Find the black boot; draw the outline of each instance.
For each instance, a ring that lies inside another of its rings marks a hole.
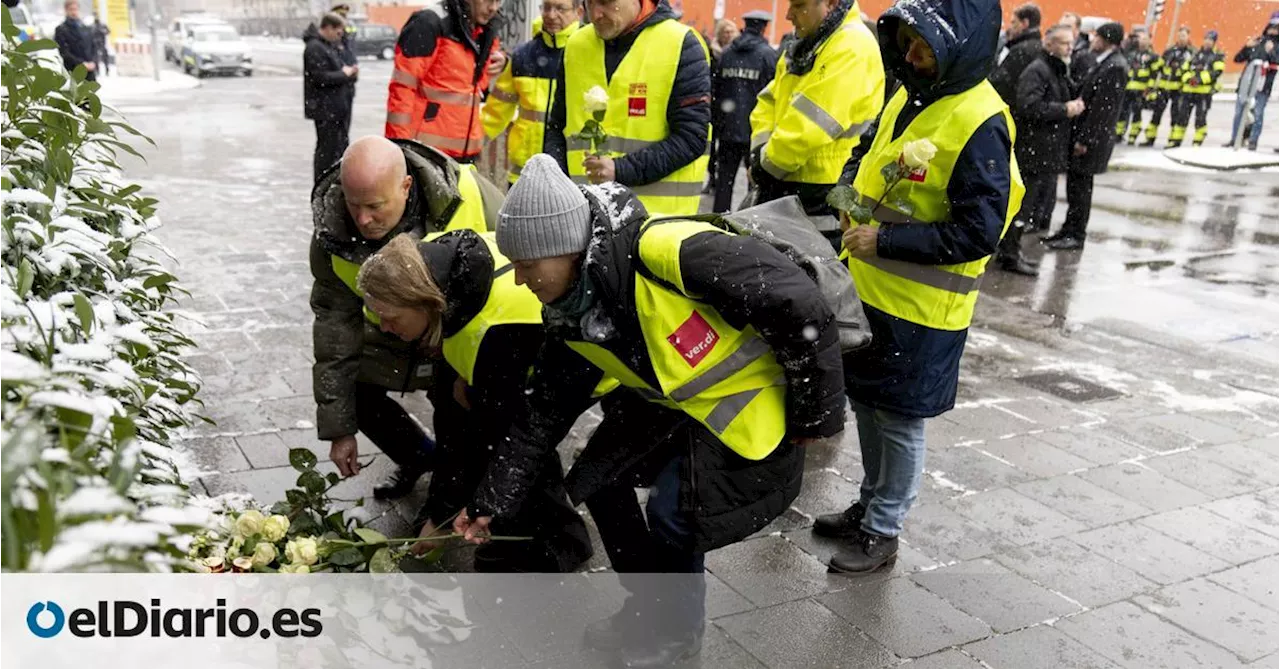
[[[816,518],[812,529],[813,533],[819,536],[835,538],[854,538],[859,531],[862,519],[866,511],[865,507],[859,502],[840,512],[821,515]]]
[[[635,631],[654,623],[644,618],[637,596],[628,597],[620,611],[607,618],[589,623],[584,629],[584,646],[591,649],[607,651],[619,650],[633,642],[638,635]]]
[[[896,562],[899,541],[897,537],[884,537],[864,532],[854,539],[849,546],[832,557],[829,563],[829,571],[835,573],[847,573],[852,574],[872,572],[886,565],[891,566]]]
[[[1051,235],[1045,236],[1040,239],[1040,242],[1047,245],[1060,240],[1067,236],[1065,232],[1060,228],[1059,231]]]
[[[1083,249],[1084,244],[1084,240],[1082,239],[1070,236],[1066,236],[1046,242],[1047,248],[1057,251],[1067,250],[1067,251]]]
[[[409,465],[399,465],[382,481],[376,485],[373,490],[375,499],[386,500],[403,497],[413,490],[419,478],[429,470],[425,463],[417,463]]]
[[[1030,277],[1038,276],[1038,270],[1036,266],[1022,258],[1021,254],[1004,256],[997,259],[997,266],[1004,271]]]
[[[1150,137],[1144,140],[1137,146],[1142,147],[1153,147],[1156,142],[1156,138]]]

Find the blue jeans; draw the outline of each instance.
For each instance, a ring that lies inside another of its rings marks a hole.
[[[1255,120],[1245,139],[1248,146],[1256,146],[1259,140],[1262,131],[1265,111],[1269,98],[1266,94],[1259,92],[1254,96],[1254,108]],[[1239,99],[1236,105],[1231,137],[1233,143],[1244,119],[1247,100]]]
[[[923,418],[914,418],[852,402],[856,419],[865,476],[860,489],[860,501],[866,509],[862,522],[863,531],[880,536],[895,537],[900,534],[908,511],[917,497],[925,461],[925,422]]]
[[[670,630],[677,631],[700,630],[705,618],[705,554],[680,547],[692,543],[692,529],[689,524],[688,511],[680,509],[680,498],[682,487],[682,471],[688,463],[686,456],[678,456],[671,459],[657,476],[650,490],[646,506],[646,513],[653,541],[654,572],[683,575],[666,577],[661,580],[657,596],[661,601],[665,597],[669,606],[663,607],[659,602],[659,610],[669,616]]]

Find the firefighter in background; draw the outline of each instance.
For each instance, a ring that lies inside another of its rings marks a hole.
[[[385,135],[393,139],[412,139],[437,149],[459,162],[466,164],[473,162],[483,146],[484,134],[479,115],[482,94],[488,87],[490,77],[501,73],[507,59],[500,51],[496,30],[489,25],[501,6],[501,0],[436,0],[409,18],[399,36],[388,96]]]
[[[1142,127],[1142,110],[1147,107],[1147,97],[1156,84],[1155,76],[1161,64],[1160,56],[1151,48],[1151,37],[1145,28],[1137,27],[1131,34],[1133,41],[1133,48],[1125,55],[1129,65],[1129,79],[1127,83],[1120,115],[1116,127],[1117,143],[1125,141],[1127,135],[1128,144],[1135,144]]]
[[[508,181],[514,184],[528,158],[542,151],[546,119],[550,109],[554,82],[561,69],[564,49],[567,40],[580,27],[583,14],[583,0],[543,0],[534,38],[517,48],[494,85],[481,111],[484,132],[489,140],[497,137],[511,124],[511,131],[507,139]]]
[[[357,29],[354,22],[349,19],[349,15],[351,8],[349,4],[341,3],[331,7],[330,11],[342,17],[344,21],[344,30],[342,40],[342,44],[344,56],[344,61],[346,65],[357,65],[358,59],[354,50],[354,42],[356,38]]]
[[[1206,34],[1202,46],[1191,58],[1181,77],[1182,84],[1180,104],[1173,109],[1172,127],[1167,148],[1174,148],[1182,145],[1193,111],[1195,115],[1196,128],[1193,140],[1193,146],[1199,146],[1204,142],[1207,132],[1207,114],[1212,102],[1213,93],[1217,90],[1218,81],[1225,68],[1225,53],[1216,48],[1218,34],[1216,30],[1209,30]]]
[[[1159,76],[1155,83],[1154,89],[1148,93],[1148,101],[1153,114],[1146,126],[1142,146],[1149,147],[1155,144],[1160,124],[1166,107],[1172,105],[1174,110],[1178,108],[1177,104],[1181,97],[1182,83],[1181,76],[1192,55],[1193,51],[1190,41],[1190,28],[1184,24],[1178,29],[1175,45],[1165,50],[1160,59]]]

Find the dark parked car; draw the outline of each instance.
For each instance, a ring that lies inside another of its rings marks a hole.
[[[354,50],[357,56],[375,56],[381,60],[388,60],[394,58],[396,41],[398,36],[397,30],[389,25],[370,23],[357,23],[354,38]]]

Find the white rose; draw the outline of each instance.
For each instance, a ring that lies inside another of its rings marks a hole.
[[[246,556],[236,557],[233,561],[233,566],[240,571],[251,571],[253,566],[253,562],[251,558]]]
[[[290,525],[288,518],[282,515],[272,515],[265,520],[262,527],[263,536],[267,541],[274,542],[284,538]]]
[[[915,169],[921,169],[926,167],[936,154],[937,148],[929,139],[925,138],[909,142],[904,146],[902,154],[905,165],[910,168]]]
[[[201,563],[208,571],[222,571],[225,565],[225,561],[223,557],[219,556],[211,556],[203,559]]]
[[[293,564],[312,565],[318,561],[318,546],[316,540],[310,537],[302,537],[289,541],[286,545],[285,550],[285,554],[288,561]]]
[[[607,110],[609,102],[609,97],[607,91],[600,86],[594,86],[584,94],[584,108],[588,113]]]
[[[256,510],[249,510],[241,514],[235,521],[235,532],[238,537],[247,538],[259,533],[262,529],[265,518],[263,514]]]
[[[263,542],[256,545],[251,559],[254,566],[265,567],[277,558],[277,551],[274,544]]]
[[[279,570],[279,573],[305,574],[310,573],[309,566],[304,564],[297,564],[293,565],[282,565]]]

